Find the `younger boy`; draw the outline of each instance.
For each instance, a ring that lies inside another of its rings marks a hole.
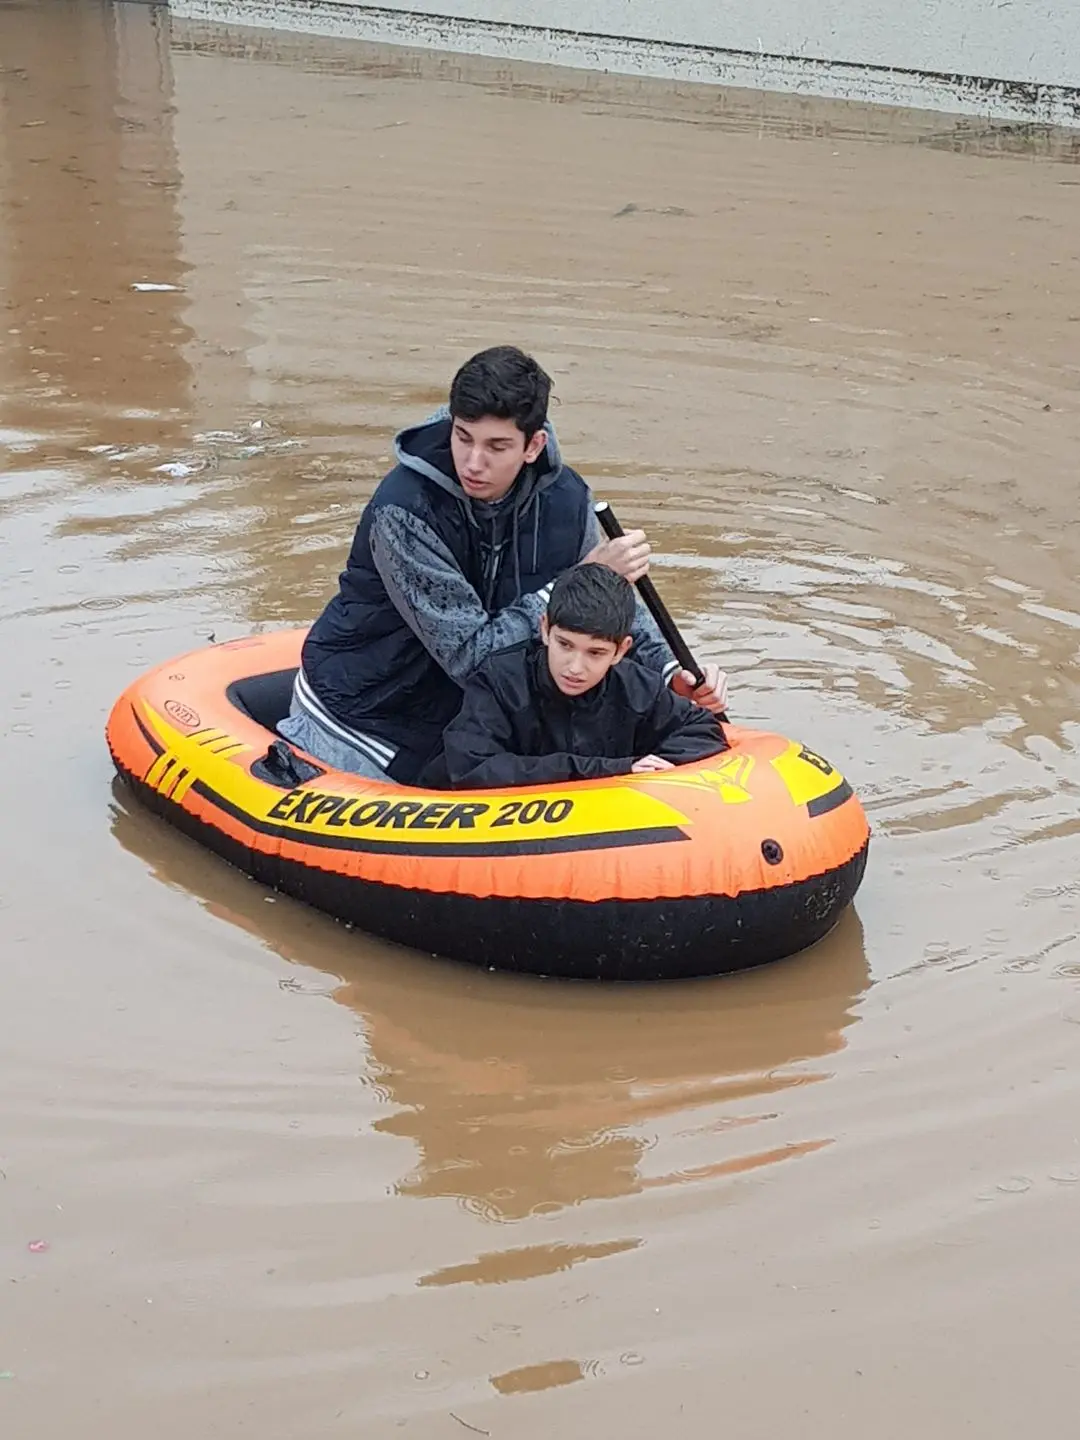
[[[583,563],[563,573],[553,586],[539,641],[525,642],[490,657],[466,683],[461,711],[444,732],[444,761],[451,787],[480,788],[542,784],[662,770],[726,750],[728,745],[715,715],[670,690],[659,673],[627,659],[635,613],[635,593],[629,581],[602,564]]]

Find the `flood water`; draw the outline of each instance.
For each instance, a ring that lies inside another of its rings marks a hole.
[[[1080,538],[1080,165],[1076,137],[587,76],[183,24],[151,4],[0,2],[0,735],[0,1431],[14,1440],[458,1436],[899,1440],[1065,1433],[1075,1411],[1080,1114]],[[875,832],[857,907],[813,953],[736,980],[606,991],[481,974],[381,945],[260,889],[140,811],[114,786],[101,728],[112,700],[139,670],[206,642],[311,619],[329,594],[360,508],[387,463],[391,433],[437,404],[461,358],[504,339],[532,348],[556,375],[562,448],[660,551],[653,575],[701,655],[728,667],[737,719],[796,735],[833,759],[861,793]]]

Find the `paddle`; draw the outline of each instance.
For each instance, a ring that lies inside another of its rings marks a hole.
[[[692,675],[696,687],[702,685],[706,678],[649,576],[645,575],[636,582],[636,587],[662,635],[681,667]],[[602,501],[593,505],[599,524],[609,539],[620,538],[625,533],[608,502]],[[725,712],[718,717],[724,724],[729,722]]]

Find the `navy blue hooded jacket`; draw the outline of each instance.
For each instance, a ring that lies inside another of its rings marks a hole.
[[[525,467],[510,493],[494,505],[470,500],[459,484],[451,460],[449,412],[444,409],[431,419],[400,434],[394,443],[398,464],[381,482],[362,514],[338,591],[306,636],[301,662],[308,685],[329,714],[348,728],[386,742],[397,751],[388,773],[408,784],[439,745],[443,729],[459,711],[464,683],[491,654],[535,636],[555,578],[587,555],[601,537],[585,480],[563,463],[552,427],[547,426],[547,445],[535,464]],[[678,667],[640,603],[634,633],[637,660],[669,676]]]

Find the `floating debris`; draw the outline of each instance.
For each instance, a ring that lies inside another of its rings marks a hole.
[[[194,458],[196,459],[170,461],[154,467],[153,473],[163,474],[176,479],[187,478],[206,469],[209,463],[206,458]]]
[[[475,1433],[485,1436],[489,1436],[492,1432],[473,1425],[458,1415],[454,1412],[448,1412],[450,1417],[465,1428]]]

